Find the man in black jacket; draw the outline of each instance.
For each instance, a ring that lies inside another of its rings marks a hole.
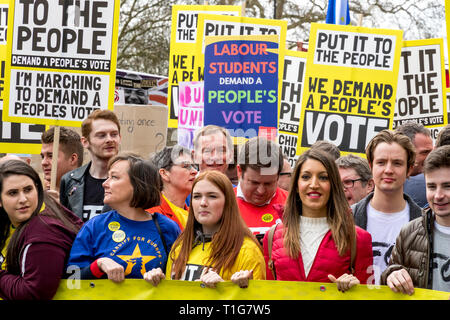
[[[67,173],[61,178],[60,189],[60,203],[72,211],[85,222],[102,212],[103,206],[104,190],[102,185],[108,176],[107,164],[110,159],[118,154],[121,140],[120,129],[120,123],[115,113],[109,110],[96,110],[85,119],[82,124],[82,134],[81,141],[84,148],[88,149],[91,158],[90,162],[83,166]]]

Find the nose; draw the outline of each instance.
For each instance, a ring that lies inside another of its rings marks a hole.
[[[104,189],[109,186],[109,178],[107,178],[102,184],[102,186]]]
[[[200,200],[200,205],[203,207],[207,206],[208,202],[207,203],[207,198],[204,196],[202,196]]]
[[[19,195],[19,202],[22,203],[26,202],[27,200],[27,198],[24,192],[20,192]]]
[[[49,157],[45,156],[44,156],[41,161],[41,165],[43,166],[47,166],[51,164],[51,159]]]
[[[434,197],[436,200],[440,200],[444,198],[444,196],[445,196],[442,188],[441,187],[437,187]]]
[[[311,188],[315,188],[318,187],[319,183],[318,182],[318,177],[314,176],[311,178],[311,182],[310,186]]]

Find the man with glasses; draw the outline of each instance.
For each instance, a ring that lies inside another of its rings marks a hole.
[[[360,201],[373,191],[374,187],[374,183],[369,165],[366,159],[352,154],[348,154],[337,159],[336,162],[344,187],[344,191],[349,204],[352,205]]]
[[[278,183],[278,187],[284,190],[289,191],[289,187],[291,183],[291,177],[293,169],[292,168],[286,156],[284,154],[283,159],[283,166],[282,170],[279,175]]]

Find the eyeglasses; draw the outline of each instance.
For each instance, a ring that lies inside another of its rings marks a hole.
[[[174,165],[174,166],[178,166],[184,169],[189,170],[193,169],[197,170],[197,168],[196,164],[195,164],[188,162],[181,162],[183,163],[175,164]]]
[[[357,181],[363,181],[365,180],[360,178],[358,179],[354,179],[344,180],[342,181],[345,188],[352,188],[354,187],[354,183]]]

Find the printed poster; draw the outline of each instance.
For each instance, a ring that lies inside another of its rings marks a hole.
[[[35,154],[39,154],[41,150],[41,136],[45,129],[45,125],[39,125],[33,124],[2,121],[3,103],[5,92],[5,87],[9,82],[5,76],[7,49],[8,10],[9,6],[9,0],[0,0],[0,148],[2,153]]]
[[[428,128],[444,126],[448,123],[445,92],[446,91],[444,53],[444,46],[443,39],[427,39],[425,40],[419,40],[403,41],[403,47],[401,53],[397,91],[396,106],[395,110],[393,127],[394,129],[405,122],[414,122],[422,124]]]
[[[365,148],[370,140],[380,131],[384,129],[392,129],[398,73],[403,31],[399,30],[375,29],[369,28],[313,23],[311,27],[310,38],[300,121],[300,129],[297,150],[297,154],[304,152],[317,140],[326,140],[336,145],[344,156],[347,153],[355,153],[365,157]]]
[[[172,5],[172,21],[169,66],[168,89],[168,98],[167,105],[169,109],[169,128],[177,128],[178,123],[179,105],[179,82],[203,81],[203,69],[196,68],[195,53],[196,43],[198,32],[198,15],[202,13],[207,13],[221,15],[241,16],[241,6],[221,5]]]
[[[206,36],[205,41],[205,76],[204,80],[205,96],[204,125],[212,124],[227,128],[232,136],[249,138],[262,135],[267,136],[267,132],[273,132],[272,136],[276,136],[277,127],[278,99],[278,35],[267,36]]]
[[[10,2],[8,42],[8,49],[5,74],[10,83],[5,89],[3,120],[8,121],[34,123],[52,125],[80,126],[82,121],[92,112],[97,109],[108,109],[113,110],[117,51],[117,42],[120,4],[118,0],[110,1],[61,1],[55,0],[27,1],[15,0]]]

